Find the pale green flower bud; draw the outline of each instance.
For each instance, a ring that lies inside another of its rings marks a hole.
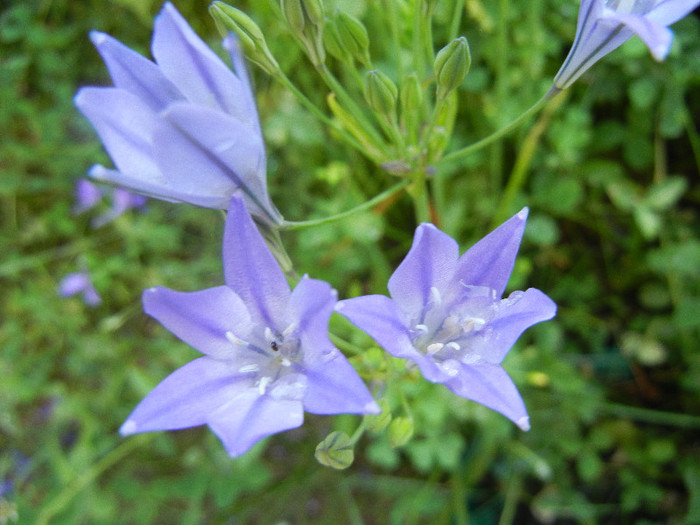
[[[301,40],[305,47],[308,55],[312,63],[317,67],[325,61],[325,50],[322,43],[323,21],[323,8],[320,0],[280,0],[280,6],[284,17],[293,33]]]
[[[324,22],[324,11],[323,4],[321,0],[302,0],[302,5],[308,18],[313,25],[318,26],[323,26]]]
[[[405,128],[410,138],[415,142],[422,119],[424,110],[423,105],[424,101],[423,94],[423,89],[416,73],[412,72],[404,78],[401,84],[400,94],[401,118],[402,124]]]
[[[434,63],[434,70],[437,81],[438,89],[438,98],[444,98],[457,88],[461,84],[467,73],[470,67],[471,61],[470,49],[466,38],[462,36],[452,41],[438,53]]]
[[[328,19],[324,25],[323,38],[323,43],[326,50],[330,55],[339,60],[346,63],[350,62],[352,60],[352,56],[346,51],[341,41],[337,26],[333,20]]]
[[[216,1],[210,5],[209,10],[218,30],[224,37],[232,31],[237,34],[244,51],[248,59],[259,66],[265,71],[274,76],[279,70],[278,64],[272,55],[266,43],[263,33],[255,22],[243,12],[221,1]]]
[[[322,442],[318,444],[315,450],[315,458],[323,465],[337,470],[341,470],[350,466],[354,459],[353,443],[348,435],[342,432],[334,431],[329,434]]]
[[[280,0],[280,6],[284,17],[293,32],[300,34],[303,33],[306,24],[302,6],[300,0]]]
[[[343,46],[353,57],[367,66],[370,64],[369,51],[369,38],[367,30],[359,20],[346,13],[340,12],[336,16],[336,23],[341,42]]]
[[[414,71],[405,77],[401,85],[401,89],[400,98],[402,110],[405,113],[419,111],[423,104],[423,90],[417,75]]]
[[[396,103],[398,96],[398,89],[392,80],[379,70],[372,70],[366,74],[364,94],[366,100],[372,109],[384,117],[390,117],[395,114]]]

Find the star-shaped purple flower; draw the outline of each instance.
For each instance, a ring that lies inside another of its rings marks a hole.
[[[121,428],[122,434],[159,430],[172,430],[207,424],[220,438],[231,457],[242,454],[263,437],[302,425],[304,411],[317,414],[378,413],[379,409],[358,374],[328,338],[327,325],[336,302],[336,292],[325,282],[304,277],[292,291],[240,198],[232,198],[226,221],[224,241],[224,274],[226,285],[190,293],[173,291],[165,288],[152,288],[144,292],[144,309],[178,337],[206,355],[180,368],[158,385],[136,408]]]
[[[188,203],[204,207],[227,209],[232,194],[240,189],[250,212],[260,220],[274,226],[281,222],[281,216],[269,199],[266,183],[266,155],[254,100],[244,62],[234,36],[226,37],[224,44],[231,56],[235,73],[196,35],[172,4],[166,3],[155,21],[152,46],[155,64],[104,33],[92,32],[91,38],[106,64],[115,86],[103,88],[89,87],[81,89],[75,97],[75,104],[94,126],[117,168],[113,170],[97,165],[90,170],[90,176],[96,180],[124,187],[138,193],[163,200]]]
[[[561,90],[567,88],[597,61],[624,43],[636,33],[645,43],[656,60],[662,61],[667,55],[671,45],[673,33],[667,26],[686,16],[700,4],[700,0],[582,0],[579,12],[575,41],[564,63],[554,79],[554,85]]]
[[[525,430],[529,429],[529,420],[525,406],[515,386],[500,364],[519,336],[531,325],[553,318],[557,307],[550,298],[536,288],[514,292],[506,298],[501,298],[511,273],[526,223],[526,208],[477,243],[460,257],[457,242],[431,224],[422,224],[417,228],[411,249],[387,283],[391,298],[381,295],[362,296],[338,302],[336,310],[375,339],[384,349],[395,357],[408,358],[417,364],[425,378],[432,382],[443,383],[456,394],[478,402],[503,414]]]

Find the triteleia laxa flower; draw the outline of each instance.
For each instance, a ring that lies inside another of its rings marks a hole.
[[[155,21],[152,45],[153,63],[104,33],[92,32],[91,39],[104,60],[114,83],[114,87],[83,87],[75,97],[75,104],[93,125],[116,166],[116,171],[99,165],[92,167],[89,175],[96,180],[111,183],[141,194],[169,201],[184,202],[204,207],[226,209],[234,192],[240,189],[250,212],[263,222],[274,226],[281,222],[281,216],[269,199],[266,181],[266,155],[254,100],[244,61],[234,36],[227,37],[223,43],[231,56],[234,72],[196,35],[172,4],[166,3]]]
[[[529,429],[529,420],[525,406],[514,384],[500,364],[519,336],[531,325],[553,318],[557,307],[550,298],[537,289],[513,292],[506,298],[501,298],[511,273],[526,223],[528,209],[524,209],[473,246],[460,257],[457,242],[431,224],[422,224],[417,228],[411,249],[389,280],[388,287],[391,296],[369,295],[340,301],[335,309],[375,339],[384,349],[395,357],[406,358],[415,362],[427,380],[444,384],[456,394],[480,403],[503,414],[525,430]]]
[[[67,298],[79,294],[82,296],[84,302],[89,306],[98,306],[101,302],[101,297],[95,288],[87,271],[68,273],[60,282],[58,286],[58,294],[62,297]]]
[[[358,374],[328,338],[327,325],[336,302],[336,293],[326,282],[304,277],[292,291],[240,198],[234,196],[226,220],[224,240],[224,275],[226,285],[189,293],[154,287],[144,292],[144,309],[178,337],[205,355],[180,368],[158,385],[136,408],[121,428],[121,434],[159,430],[173,430],[206,424],[219,436],[231,457],[242,454],[263,437],[302,425],[304,411],[317,414],[378,413],[379,409]]]
[[[561,90],[567,88],[598,60],[620,46],[636,33],[645,43],[656,60],[662,61],[667,55],[671,45],[673,33],[667,26],[683,18],[700,4],[700,0],[582,0],[579,12],[575,41],[564,63],[554,79],[554,85]]]

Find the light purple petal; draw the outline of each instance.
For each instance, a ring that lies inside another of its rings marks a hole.
[[[212,413],[229,402],[241,393],[250,389],[249,380],[242,376],[236,376],[227,362],[205,357],[201,357],[179,368],[160,383],[140,402],[120,429],[121,435],[160,430],[172,430],[192,427],[205,424]]]
[[[223,443],[230,456],[235,457],[247,452],[256,443],[263,438],[276,433],[298,427],[303,423],[303,409],[301,401],[293,400],[275,399],[269,395],[260,395],[257,389],[248,389],[241,392],[207,418],[207,422],[212,430],[216,433]]]
[[[122,187],[145,196],[151,197],[170,202],[178,202],[187,203],[207,208],[220,209],[228,207],[228,202],[220,196],[207,196],[188,194],[170,186],[167,181],[157,181],[151,182],[138,177],[130,176],[119,171],[106,168],[100,165],[93,165],[87,173],[90,178],[99,182]]]
[[[250,129],[257,129],[253,124],[258,118],[254,112],[251,116],[249,104],[240,94],[241,90],[247,89],[215,53],[198,37],[171,3],[166,3],[154,23],[152,51],[158,65],[163,72],[189,101],[224,111],[237,118]]]
[[[671,25],[692,12],[700,5],[700,0],[662,0],[656,4],[652,10],[646,16],[652,21],[665,26]]]
[[[369,295],[340,301],[335,310],[369,335],[386,351],[395,357],[410,359],[418,365],[425,378],[433,382],[444,382],[448,377],[435,363],[433,359],[428,358],[413,345],[409,328],[404,323],[396,302],[386,296],[378,295]]]
[[[460,257],[455,274],[454,286],[460,283],[464,285],[489,287],[495,290],[498,297],[502,295],[512,272],[515,260],[524,231],[529,209],[525,208],[517,214],[480,240],[470,248]]]
[[[477,364],[462,365],[457,376],[446,383],[447,387],[458,395],[477,402],[506,416],[523,430],[529,430],[530,426],[526,408],[517,389],[508,375],[501,366],[488,363],[475,363]]]
[[[224,281],[237,293],[247,306],[254,322],[273,329],[284,318],[287,302],[290,296],[290,289],[283,273],[258,230],[240,197],[234,196],[231,200],[226,219],[223,246]]]
[[[306,339],[309,344],[308,350],[304,353],[306,362],[310,364],[313,360],[322,358],[324,350],[334,348],[328,336],[328,324],[335,305],[337,301],[337,293],[328,283],[304,276],[291,293],[287,307],[287,312],[284,317],[297,325],[297,329]]]
[[[389,280],[388,287],[391,296],[400,306],[403,311],[418,314],[429,301],[431,296],[431,288],[435,287],[442,291],[446,285],[452,278],[459,254],[459,247],[454,240],[431,224],[420,224],[416,230],[412,246],[405,258],[398,267]]]
[[[115,86],[131,93],[143,101],[154,111],[160,111],[168,105],[178,100],[184,100],[184,98],[173,84],[168,80],[154,63],[132,50],[110,36],[101,32],[93,31],[89,36],[102,57],[109,71]]]
[[[651,20],[647,17],[638,15],[615,15],[612,19],[624,24],[630,29],[634,31],[645,43],[656,60],[661,61],[665,58],[670,49],[673,37],[672,31],[663,25]]]
[[[281,222],[281,217],[269,200],[266,184],[266,163],[264,147],[259,137],[226,114],[195,105],[178,103],[171,106],[162,114],[171,125],[160,128],[154,138],[154,154],[158,165],[163,173],[167,174],[170,184],[181,191],[202,195],[219,196],[225,203],[221,207],[226,208],[230,197],[237,188],[241,188],[251,213],[271,222]]]
[[[133,94],[117,88],[82,88],[75,97],[75,104],[96,130],[109,154],[120,172],[139,178],[150,184],[163,183],[163,177],[153,161],[152,154],[152,138],[156,129],[162,125],[162,120],[149,107]]]
[[[180,339],[205,354],[219,358],[234,359],[237,354],[237,350],[225,335],[228,330],[239,338],[245,337],[251,331],[251,321],[246,306],[236,294],[226,285],[194,292],[179,292],[160,287],[152,288],[144,291],[143,296],[144,311],[156,319]]]
[[[304,409],[308,412],[318,414],[340,414],[344,413],[365,414],[375,414],[380,412],[380,408],[373,399],[366,386],[354,368],[337,349],[333,349],[326,357],[323,365],[315,368],[310,368],[305,371],[308,381],[308,387],[304,403]]]
[[[482,332],[478,333],[470,344],[470,349],[486,361],[495,364],[501,362],[523,332],[533,325],[553,318],[556,314],[556,304],[546,295],[539,290],[531,288],[523,292],[514,292],[506,299],[500,302],[496,315],[488,324]]]
[[[262,136],[259,120],[257,116],[257,111],[251,83],[240,43],[235,33],[230,33],[222,40],[222,45],[229,53],[234,71],[241,84],[241,88],[238,93],[242,103],[248,106],[247,114],[251,115],[252,122],[248,122],[258,135]]]

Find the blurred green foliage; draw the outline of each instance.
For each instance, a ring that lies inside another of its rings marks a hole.
[[[539,115],[540,136],[527,126],[437,174],[433,189],[440,226],[466,247],[488,231],[506,184],[516,167],[528,175],[511,211],[530,205],[530,220],[511,288],[538,287],[559,303],[558,318],[529,331],[505,361],[530,411],[532,430],[524,434],[503,417],[412,375],[400,391],[387,381],[386,402],[392,419],[371,424],[348,470],[334,472],[313,461],[314,449],[333,429],[352,434],[358,419],[308,416],[304,427],[270,438],[243,457],[232,461],[211,433],[202,428],[121,439],[116,431],[135,404],[161,379],[197,354],[141,313],[140,291],[156,284],[190,291],[221,284],[220,242],[223,224],[218,212],[152,201],[146,213],[131,212],[97,231],[89,227],[89,215],[71,216],[73,185],[93,162],[110,163],[88,123],[73,109],[72,97],[80,85],[107,85],[107,72],[86,37],[90,28],[105,31],[147,55],[156,1],[8,0],[0,8],[0,494],[0,523],[468,523],[643,523],[700,523],[700,351],[700,227],[699,206],[700,22],[692,15],[674,26],[676,41],[667,62],[656,64],[636,38],[603,60],[571,88],[559,107]],[[523,112],[548,89],[573,37],[578,4],[573,0],[500,1],[466,0],[458,31],[470,40],[472,67],[458,94],[460,105],[450,150],[479,139]],[[286,218],[297,220],[328,216],[356,206],[396,181],[338,141],[280,85],[254,69],[261,119],[268,147],[271,196]],[[345,221],[283,236],[298,271],[331,282],[342,297],[385,290],[387,278],[406,252],[416,223],[410,201],[400,197],[390,205]],[[285,28],[274,1],[231,2],[258,22],[280,67],[324,111],[327,91]],[[379,23],[383,1],[325,0],[327,14],[337,8],[365,22],[373,58],[393,80],[391,35]],[[105,302],[95,310],[55,294],[59,279],[82,266],[88,267]],[[175,5],[216,50],[217,36],[203,1],[176,0]],[[436,51],[452,38],[455,2],[437,1],[432,30]],[[372,346],[369,339],[334,317],[332,330],[360,346]],[[390,359],[374,349],[353,359],[359,370]],[[529,139],[536,147],[525,159],[520,152]],[[396,2],[410,16],[412,0]],[[410,31],[396,38],[410,43]]]

